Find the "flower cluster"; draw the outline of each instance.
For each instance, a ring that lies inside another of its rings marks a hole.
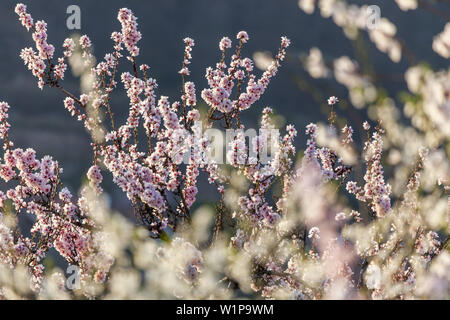
[[[249,58],[243,58],[241,55],[241,50],[243,46],[249,39],[248,35],[244,30],[236,34],[239,41],[236,51],[232,56],[229,66],[225,63],[225,50],[231,46],[231,40],[228,38],[223,38],[219,44],[219,48],[224,54],[222,60],[217,64],[215,69],[209,67],[206,71],[206,76],[210,88],[205,89],[201,92],[201,96],[210,107],[212,112],[210,112],[210,120],[220,119],[224,118],[227,126],[229,128],[232,118],[236,118],[239,127],[239,113],[243,110],[250,108],[261,96],[267,88],[271,78],[276,75],[281,63],[285,59],[286,49],[291,42],[285,37],[282,37],[280,48],[277,55],[272,63],[259,79],[252,73],[253,69],[253,61]],[[233,100],[232,97],[232,90],[236,85],[238,98]],[[244,79],[247,78],[247,83],[244,92],[241,92],[245,84]],[[223,115],[215,116],[216,109]]]
[[[366,142],[364,147],[366,164],[367,164],[367,170],[364,177],[365,183],[364,188],[358,187],[356,182],[352,181],[348,182],[346,187],[348,191],[356,196],[358,200],[370,203],[373,211],[378,217],[382,217],[391,210],[391,205],[390,200],[391,186],[385,183],[383,168],[381,162],[382,149],[383,145],[381,134],[383,133],[382,129],[378,128],[376,132],[373,133],[370,141]]]
[[[142,35],[137,29],[137,19],[129,9],[125,8],[119,10],[118,17],[117,17],[120,22],[122,26],[121,36],[121,40],[132,57],[135,57],[139,55],[139,49],[137,46],[138,41],[141,39]]]
[[[182,69],[178,72],[182,75],[185,76],[189,76],[190,72],[188,66],[192,57],[191,53],[193,48],[195,44],[194,40],[188,37],[183,40],[185,44],[185,47],[184,56]]]
[[[8,139],[9,122],[7,122],[9,106],[6,102],[0,102],[1,136],[4,151],[3,160],[0,166],[0,178],[5,182],[14,182],[15,186],[11,185],[6,192],[0,191],[0,234],[1,244],[0,261],[12,267],[19,265],[27,266],[32,277],[32,286],[34,290],[40,291],[43,278],[44,267],[42,263],[49,249],[54,248],[70,263],[80,266],[82,274],[86,277],[101,270],[106,274],[112,263],[111,258],[99,251],[98,240],[99,235],[94,232],[95,225],[89,215],[89,211],[83,210],[81,205],[84,201],[82,196],[76,203],[67,188],[61,188],[62,184],[60,177],[62,170],[58,163],[49,156],[45,156],[41,159],[36,158],[36,151],[30,148],[24,150],[20,148],[14,148],[13,142]],[[34,215],[35,219],[34,223],[30,230],[31,236],[26,236],[19,232],[19,222],[26,213]],[[90,256],[96,253],[104,257],[103,261],[95,261]],[[12,217],[14,222],[13,226],[3,223]]]
[[[47,25],[45,21],[41,20],[33,24],[33,19],[30,14],[27,13],[26,9],[26,5],[20,3],[16,5],[15,12],[19,15],[19,19],[23,25],[29,30],[31,29],[34,31],[32,35],[38,54],[31,48],[22,49],[21,57],[24,62],[32,72],[38,79],[38,86],[42,89],[44,85],[44,79],[43,79],[45,67],[45,62],[52,58],[55,50],[54,46],[47,42]],[[65,70],[63,66],[59,66],[55,72],[57,76],[63,74]]]
[[[33,19],[30,14],[26,12],[26,5],[20,3],[16,5],[15,9],[15,13],[19,15],[19,19],[24,27],[26,27],[28,31],[35,26],[34,25]]]
[[[169,248],[162,249],[161,247],[157,253],[159,258],[167,261],[168,265],[175,269],[175,273],[184,280],[190,283],[195,283],[203,269],[203,259],[202,254],[195,246],[181,238],[174,238]]]
[[[92,189],[98,194],[102,193],[102,189],[100,185],[103,179],[103,177],[99,168],[97,165],[92,165],[94,166],[91,166],[87,173],[87,176],[89,180],[89,184]]]

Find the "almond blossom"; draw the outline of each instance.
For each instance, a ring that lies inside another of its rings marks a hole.
[[[59,274],[50,282],[43,260],[52,247],[70,264],[79,267],[85,285],[82,294],[89,298],[230,298],[244,295],[269,299],[400,299],[436,296],[448,297],[448,278],[443,270],[448,267],[448,223],[445,219],[448,206],[445,154],[426,148],[414,149],[415,160],[408,163],[411,167],[402,192],[395,190],[385,168],[389,144],[401,143],[394,134],[402,131],[392,116],[392,106],[386,98],[384,109],[375,114],[382,120],[373,130],[368,121],[351,125],[338,118],[343,99],[333,96],[320,101],[330,109],[329,125],[310,123],[299,133],[291,123],[279,130],[274,108],[263,107],[258,130],[247,128],[241,118],[242,113],[258,106],[265,91],[285,60],[290,40],[282,36],[279,49],[262,74],[258,75],[253,60],[245,56],[245,44],[251,39],[246,31],[237,32],[234,48],[231,38],[222,37],[219,42],[220,60],[206,71],[207,87],[202,89],[189,79],[191,62],[194,56],[195,41],[187,36],[179,46],[184,53],[180,71],[181,95],[175,96],[159,95],[157,80],[151,77],[150,66],[140,61],[142,57],[138,44],[142,37],[135,14],[128,8],[120,8],[117,17],[121,30],[111,33],[112,49],[96,62],[93,45],[88,35],[82,35],[77,42],[68,37],[62,44],[63,56],[55,57],[54,46],[47,42],[47,24],[43,21],[34,21],[22,3],[15,10],[23,26],[31,31],[36,48],[22,49],[21,57],[41,88],[48,85],[64,95],[62,105],[90,134],[93,160],[86,174],[87,184],[76,197],[62,184],[60,163],[49,156],[39,157],[34,149],[16,148],[9,136],[9,104],[0,102],[0,135],[4,151],[0,168],[0,177],[6,184],[0,195],[0,271],[5,264],[15,273],[25,266],[36,297],[44,297],[50,285],[56,285],[58,293],[66,293]],[[408,88],[433,110],[439,110],[439,117],[428,114],[441,143],[447,135],[445,120],[446,72],[437,73],[414,65],[406,74]],[[333,62],[334,77],[349,90],[352,102],[358,101],[355,92],[363,92],[364,98],[359,107],[375,101],[377,92],[369,77],[362,74],[357,62],[342,56]],[[322,15],[333,19],[351,37],[362,27],[363,7],[348,8],[343,2],[321,1],[299,1],[300,8],[312,14],[316,2]],[[105,208],[104,176],[111,178],[115,187],[127,197],[138,225]],[[379,49],[398,62],[401,52],[395,26],[383,19],[379,31],[370,31],[369,35]],[[70,58],[78,53],[85,63],[89,82],[77,96],[64,87],[64,77]],[[314,49],[305,63],[313,78],[327,78],[331,69],[318,49]],[[231,138],[219,147],[226,150],[225,165],[212,157],[217,136],[213,139],[204,130],[223,128],[231,130]],[[121,123],[114,113],[112,101],[118,91],[124,91],[128,103],[127,116]],[[198,203],[202,178],[206,178],[219,200],[212,206]],[[30,232],[22,232],[18,222],[27,213],[34,217]],[[307,138],[304,150],[295,146],[297,134]],[[360,129],[368,136],[360,149],[356,133]],[[435,163],[444,168],[438,180],[431,168]],[[8,287],[0,280],[0,297],[9,295]],[[397,1],[402,9],[413,8],[413,2]],[[90,280],[100,283],[93,292],[86,289]],[[200,96],[208,107],[205,113],[200,107]],[[348,157],[346,152],[361,156]]]

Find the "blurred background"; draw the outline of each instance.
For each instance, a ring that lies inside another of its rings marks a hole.
[[[60,56],[63,40],[75,32],[66,28],[67,6],[75,4],[81,8],[81,29],[77,33],[88,34],[94,44],[94,53],[98,60],[112,49],[110,36],[113,31],[120,31],[120,25],[116,18],[118,9],[129,7],[136,15],[143,38],[138,44],[141,50],[137,60],[138,64],[146,63],[151,67],[150,74],[159,84],[158,95],[168,95],[172,101],[180,97],[181,81],[178,71],[182,63],[184,45],[182,39],[188,36],[195,40],[190,79],[195,82],[198,96],[207,83],[204,77],[206,67],[215,65],[220,58],[218,42],[224,35],[234,39],[237,31],[246,30],[251,38],[243,51],[245,56],[253,57],[255,52],[276,52],[282,35],[292,40],[286,61],[262,98],[243,115],[248,127],[256,127],[262,109],[269,105],[289,123],[294,124],[299,132],[296,142],[298,148],[303,150],[305,142],[304,128],[308,123],[327,119],[329,111],[326,105],[326,98],[331,95],[339,96],[342,102],[339,106],[338,116],[347,118],[352,124],[360,126],[368,111],[353,107],[348,100],[346,88],[332,79],[313,79],[302,66],[302,62],[312,46],[324,52],[324,59],[332,60],[345,55],[361,63],[369,61],[377,82],[401,107],[401,92],[407,90],[403,75],[411,63],[404,57],[397,63],[393,63],[387,55],[378,51],[365,32],[354,40],[347,38],[331,19],[324,19],[317,8],[310,16],[299,8],[298,0],[261,1],[257,0],[203,0],[121,1],[117,0],[99,1],[33,0],[24,2],[35,20],[44,19],[48,25],[49,42],[57,48],[55,56]],[[78,190],[92,159],[89,136],[81,124],[73,120],[64,108],[62,93],[47,87],[42,91],[37,87],[36,80],[25,67],[19,56],[21,48],[33,46],[31,35],[20,24],[14,10],[16,1],[2,0],[0,6],[0,100],[8,101],[11,106],[10,119],[13,126],[10,134],[18,147],[34,147],[40,156],[48,154],[59,160],[64,168],[63,181],[73,190]],[[442,31],[449,17],[441,8],[441,2],[422,1],[418,10],[403,12],[394,1],[373,1],[350,1],[358,5],[379,5],[382,15],[396,24],[398,37],[404,41],[418,61],[425,61],[434,70],[448,68],[448,62],[432,50],[433,37]],[[107,181],[105,188],[113,197],[113,206],[123,211],[130,208],[125,196]],[[113,96],[113,112],[122,120],[128,112],[128,102],[124,93]],[[68,71],[63,85],[71,91],[79,95],[79,80]],[[200,202],[211,200],[211,195],[207,192],[199,194]]]

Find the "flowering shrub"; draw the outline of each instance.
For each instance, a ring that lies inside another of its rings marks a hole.
[[[70,37],[63,42],[63,56],[55,60],[55,47],[47,42],[47,24],[43,21],[34,21],[22,3],[15,9],[22,24],[31,32],[36,48],[23,49],[20,56],[36,78],[41,89],[46,86],[56,88],[65,96],[63,104],[72,117],[84,124],[92,136],[93,163],[87,173],[89,182],[76,202],[60,181],[61,167],[49,156],[36,160],[34,150],[14,149],[9,138],[8,103],[0,103],[1,137],[4,141],[4,157],[0,174],[3,180],[17,182],[17,186],[0,195],[1,262],[13,270],[0,269],[0,297],[13,298],[29,295],[24,286],[10,284],[8,277],[31,277],[35,296],[47,298],[63,297],[138,298],[231,298],[239,294],[270,299],[377,298],[449,298],[450,255],[448,251],[449,203],[446,198],[448,170],[437,178],[429,154],[437,154],[437,149],[417,148],[415,161],[401,196],[393,197],[393,188],[387,181],[383,167],[385,128],[382,120],[373,128],[367,121],[360,125],[368,135],[360,153],[354,141],[354,130],[349,124],[338,128],[336,107],[340,100],[333,96],[328,99],[330,110],[329,125],[310,124],[306,127],[307,145],[301,160],[294,163],[296,129],[289,124],[282,136],[274,134],[276,127],[272,108],[263,108],[259,132],[247,141],[240,115],[259,100],[284,60],[290,41],[282,36],[279,51],[259,78],[255,73],[252,60],[243,55],[244,46],[250,39],[244,30],[236,35],[237,44],[233,50],[231,38],[223,37],[219,43],[221,58],[215,67],[206,68],[207,87],[201,91],[201,97],[209,108],[205,115],[199,111],[195,84],[187,79],[195,41],[190,38],[184,39],[184,58],[180,70],[182,95],[171,103],[167,96],[156,97],[157,81],[150,77],[149,65],[138,63],[140,34],[137,19],[129,9],[120,9],[118,15],[121,31],[112,33],[113,51],[96,64],[89,37],[83,34],[77,43]],[[52,246],[71,264],[79,266],[82,276],[82,287],[70,291],[57,271],[47,277],[41,261]],[[101,185],[104,171],[111,175],[116,186],[125,193],[141,226],[137,228],[106,206]],[[91,81],[79,97],[62,87],[68,61],[79,49]],[[220,126],[236,130],[227,147],[226,165],[211,157],[215,145],[204,129]],[[192,213],[202,171],[216,188],[219,198],[215,212],[204,206]],[[111,93],[123,86],[129,101],[129,114],[124,124],[117,123],[112,110]],[[317,78],[328,74],[320,52],[316,50],[307,58],[306,67]],[[16,220],[26,212],[36,215],[30,237],[23,236]],[[355,73],[352,78],[335,71],[336,77],[351,89],[371,86]],[[395,38],[388,38],[394,46],[377,46],[395,61],[398,57]],[[363,183],[350,180],[356,167],[364,168]],[[352,62],[342,57],[335,69],[351,70]],[[118,65],[128,59],[131,71],[118,74]],[[433,186],[428,193],[421,190],[423,175]],[[268,150],[271,156],[263,161],[262,152]]]

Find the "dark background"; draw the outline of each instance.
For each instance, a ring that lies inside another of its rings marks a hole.
[[[286,35],[292,41],[287,60],[263,97],[245,115],[250,126],[255,124],[263,107],[272,106],[299,130],[296,145],[302,149],[305,141],[304,126],[312,121],[326,120],[326,116],[308,92],[301,91],[296,82],[298,75],[311,80],[301,68],[299,56],[314,46],[318,46],[329,60],[346,54],[354,59],[354,46],[330,19],[323,19],[317,11],[312,15],[307,15],[298,8],[297,0],[229,0],[215,1],[211,0],[117,1],[68,1],[62,0],[40,1],[24,1],[35,21],[42,19],[48,23],[48,42],[53,44],[57,49],[54,57],[61,56],[61,46],[64,39],[74,32],[66,28],[66,8],[73,3],[81,7],[81,33],[89,35],[94,45],[95,54],[98,60],[112,50],[111,32],[120,30],[120,25],[116,18],[118,9],[125,7],[131,8],[138,18],[139,28],[143,35],[139,45],[142,51],[136,62],[150,64],[152,77],[157,79],[159,86],[158,94],[171,96],[171,101],[179,99],[180,77],[177,72],[180,68],[184,46],[182,39],[187,36],[192,37],[196,42],[190,67],[192,80],[196,83],[198,98],[200,91],[207,85],[204,76],[206,67],[214,65],[219,59],[218,43],[223,35],[234,39],[237,31],[246,30],[251,38],[243,53],[251,58],[255,51],[277,51],[281,35]],[[40,156],[48,154],[59,160],[64,168],[63,181],[73,190],[78,190],[84,175],[90,165],[92,157],[88,135],[80,123],[73,120],[63,106],[61,93],[51,88],[38,89],[36,80],[26,68],[19,57],[20,49],[34,45],[30,35],[20,23],[14,11],[16,1],[2,0],[0,4],[0,100],[8,101],[11,106],[10,119],[13,125],[11,135],[17,147],[34,147]],[[381,7],[381,14],[397,25],[399,36],[407,42],[419,60],[427,61],[433,69],[446,68],[448,63],[431,50],[432,38],[443,30],[446,21],[424,10],[402,12],[393,0],[385,1],[351,1],[356,4],[375,4]],[[409,67],[404,58],[399,64],[392,63],[386,55],[377,51],[374,45],[367,41],[371,59],[377,72],[398,75],[385,80],[382,84],[395,99],[399,90],[405,90],[401,75]],[[115,95],[113,107],[116,114],[123,117],[127,114],[128,102],[124,95]],[[64,86],[74,93],[78,93],[78,79],[73,78],[68,70]],[[113,196],[115,207],[124,208],[127,204],[123,196]],[[346,97],[344,88],[335,84],[336,95]],[[106,188],[110,194],[122,194],[106,183]],[[202,200],[207,200],[210,195],[206,192],[199,195]],[[355,112],[365,115],[365,110]]]

